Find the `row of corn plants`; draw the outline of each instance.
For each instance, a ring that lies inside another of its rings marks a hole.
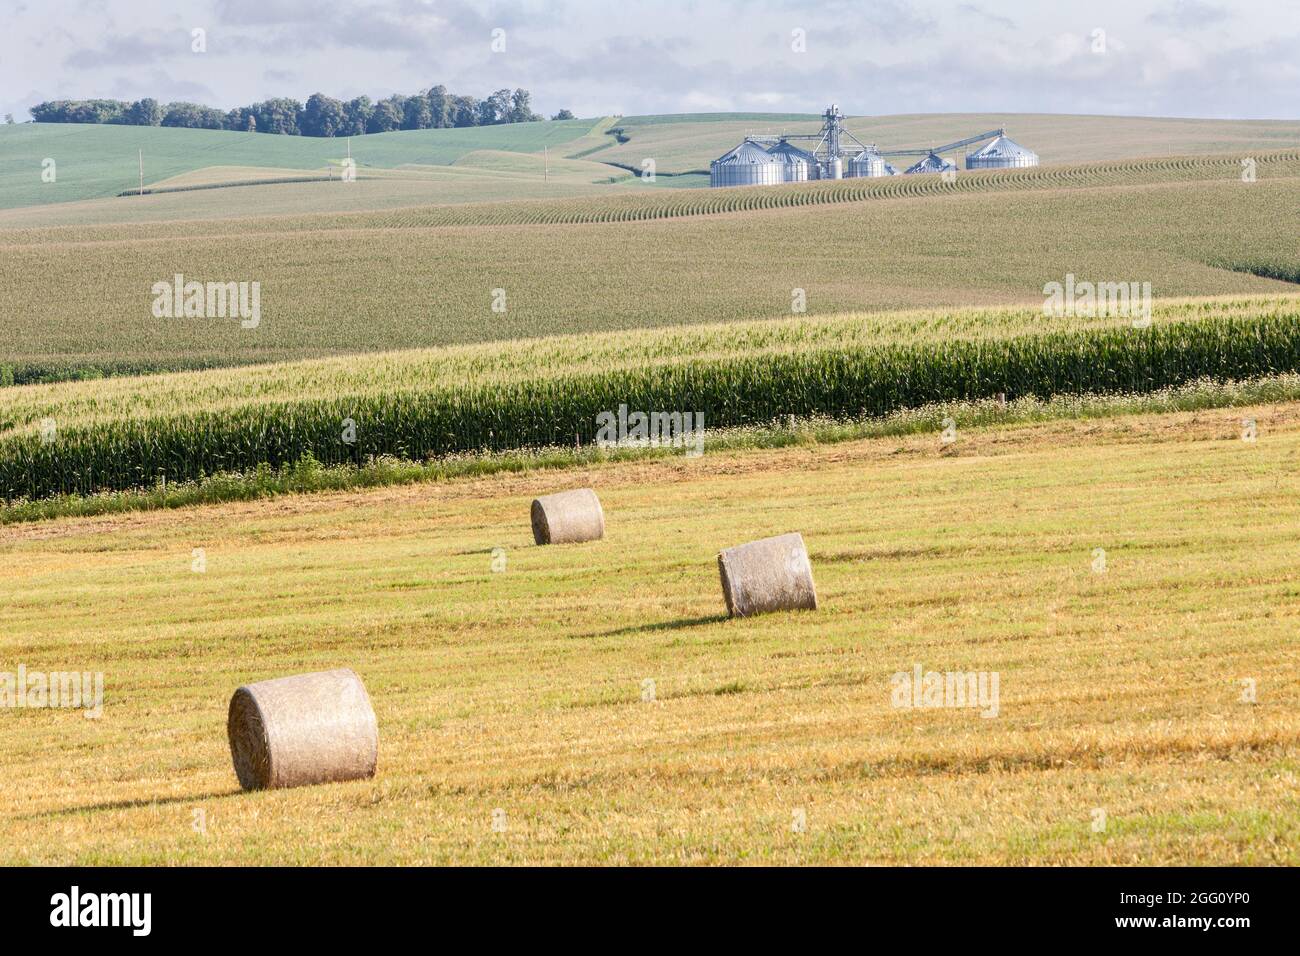
[[[266,465],[277,467],[311,456],[323,464],[361,463],[384,455],[419,461],[455,453],[588,444],[596,437],[598,413],[627,405],[631,410],[700,412],[705,428],[763,424],[787,416],[875,416],[936,403],[978,400],[996,396],[1049,398],[1054,395],[1144,393],[1200,379],[1227,381],[1300,370],[1300,322],[1293,313],[1192,319],[1135,329],[1125,326],[994,339],[959,339],[752,354],[576,374],[553,373],[499,384],[444,385],[341,397],[316,397],[208,411],[198,409],[82,425],[60,420],[52,435],[26,431],[0,439],[0,493],[7,501],[148,487],[160,480],[184,481]]]

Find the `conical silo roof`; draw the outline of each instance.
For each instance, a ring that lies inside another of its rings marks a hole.
[[[1036,162],[1038,158],[1036,153],[1014,142],[1004,135],[1000,135],[970,155],[970,158],[979,159],[1032,159]]]
[[[930,153],[905,171],[907,174],[926,173],[939,173],[956,169],[955,165],[934,153]]]
[[[783,140],[776,145],[770,148],[769,153],[781,161],[788,162],[801,161],[810,165],[817,162],[815,156],[811,153]]]
[[[778,162],[777,158],[767,150],[755,143],[746,141],[713,162],[722,165],[762,164],[770,164]]]

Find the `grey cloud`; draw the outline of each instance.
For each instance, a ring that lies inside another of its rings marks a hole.
[[[762,0],[758,3],[744,2],[736,4],[738,12],[746,15],[756,9],[779,10],[790,18],[792,26],[804,26],[812,34],[814,26],[822,26],[834,45],[843,46],[856,40],[875,39],[893,43],[937,35],[939,24],[932,17],[914,10],[910,4],[899,0],[873,0],[869,4],[858,0]]]
[[[1011,18],[997,14],[993,14],[974,4],[962,3],[957,6],[958,12],[1010,30],[1016,29],[1016,23]]]
[[[1196,28],[1208,26],[1225,21],[1230,17],[1228,11],[1222,7],[1198,0],[1176,0],[1165,8],[1148,15],[1147,21],[1161,26],[1188,28]]]
[[[111,84],[108,92],[111,98],[133,100],[145,97],[154,98],[163,103],[180,100],[200,102],[214,106],[214,93],[206,84],[184,79],[179,79],[164,70],[156,69],[145,75],[139,72],[132,72],[127,75],[117,77]]]
[[[181,55],[191,55],[191,37],[188,31],[176,31],[170,34],[153,36],[109,35],[98,49],[82,48],[65,57],[64,66],[73,69],[95,69],[103,67],[134,67]]]

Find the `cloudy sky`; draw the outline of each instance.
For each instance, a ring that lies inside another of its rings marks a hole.
[[[282,0],[0,0],[0,110],[27,119],[26,107],[49,98],[187,99],[225,108],[279,95],[303,99],[316,90],[342,98],[416,91],[441,82],[454,92],[481,96],[503,86],[529,88],[535,109],[549,114],[565,106],[581,116],[734,110],[816,112],[833,100],[851,115],[926,112],[1058,112],[1250,118],[1300,118],[1300,2],[1293,0],[825,0]],[[206,30],[206,53],[192,52],[194,28]],[[492,50],[493,30],[504,30],[504,51]]]

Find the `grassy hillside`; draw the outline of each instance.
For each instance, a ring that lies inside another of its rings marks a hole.
[[[1150,281],[1155,296],[1286,292],[1293,284],[1222,267],[1258,261],[1295,276],[1300,263],[1277,239],[1300,231],[1300,163],[1291,153],[1261,163],[1258,183],[1242,183],[1231,159],[1145,164],[1055,182],[1032,170],[1025,176],[960,177],[953,188],[931,176],[914,187],[931,194],[907,198],[872,198],[852,184],[812,184],[767,190],[625,194],[564,204],[516,203],[346,216],[0,232],[9,280],[0,289],[0,313],[10,317],[5,363],[20,367],[170,368],[243,363],[548,335],[789,316],[793,289],[804,289],[810,314],[936,306],[1041,304],[1044,284],[1071,273],[1094,281]],[[178,273],[202,281],[260,281],[263,317],[255,330],[224,320],[158,320],[151,315],[151,286]],[[747,208],[744,212],[669,218],[673,213]],[[364,184],[308,184],[285,188],[341,190]],[[802,197],[840,201],[766,209]],[[506,312],[492,311],[494,288],[506,290]]]
[[[562,201],[610,194],[610,183],[627,181],[636,190],[642,182],[619,168],[591,162],[557,159],[545,162],[541,155],[476,150],[445,166],[406,165],[392,170],[365,168],[354,182],[342,183],[337,168],[314,170],[276,170],[259,167],[206,167],[155,183],[146,194],[0,210],[0,229],[31,227],[92,226],[109,224],[150,223],[144,231],[154,231],[158,222],[181,224],[177,228],[190,232],[192,220],[276,217],[379,211],[431,204],[462,204],[548,198]],[[302,182],[283,182],[285,177],[298,177]]]
[[[845,126],[863,142],[875,142],[881,149],[928,148],[1006,126],[1011,138],[1038,153],[1043,163],[1076,163],[1152,156],[1235,152],[1244,153],[1300,146],[1300,121],[1252,121],[1040,114],[923,114],[909,115],[850,117]],[[750,134],[817,132],[820,119],[792,115],[750,114],[738,117],[727,114],[690,114],[682,116],[628,117],[617,121],[627,141],[597,154],[600,160],[638,165],[651,156],[662,172],[707,171],[709,163]]]
[[[345,157],[348,146],[345,140],[223,131],[78,124],[23,124],[0,127],[0,208],[114,196],[139,184],[139,150],[143,150],[146,185],[209,166],[252,166],[276,169],[320,169]],[[471,128],[405,131],[351,138],[352,156],[360,167],[391,168],[405,164],[450,164],[474,150],[541,151],[545,146],[554,151],[584,136],[598,121],[572,120]],[[48,184],[41,181],[42,161],[48,157],[56,161],[57,182]]]
[[[423,203],[478,201],[576,194],[564,191],[566,159],[613,165],[577,170],[581,183],[633,182],[622,173],[640,170],[644,158],[655,158],[660,175],[655,186],[678,188],[708,185],[697,173],[750,132],[814,132],[820,121],[810,115],[754,113],[625,117],[444,130],[407,131],[352,138],[352,154],[362,171],[465,163],[475,153],[531,155],[549,147],[557,189],[545,189],[531,181],[532,160],[498,169],[520,177],[509,194],[491,181],[458,180],[435,185],[418,180],[346,197],[331,192],[276,185],[226,198],[234,216],[252,214],[264,205],[271,214],[409,206]],[[277,177],[276,171],[320,175],[337,166],[348,146],[341,140],[197,130],[63,124],[24,124],[0,129],[0,210],[111,198],[138,185],[137,150],[144,149],[146,187],[189,176],[216,183],[223,169],[243,167],[242,179],[263,182]],[[1037,151],[1045,163],[1077,163],[1163,155],[1231,153],[1233,157],[1300,145],[1300,122],[1205,120],[1017,114],[938,114],[851,118],[847,126],[861,138],[889,147],[924,147],[958,139],[1006,124],[1013,137]],[[176,202],[128,205],[112,201],[71,209],[32,210],[19,224],[135,221],[220,214],[215,204]],[[57,161],[58,183],[41,183],[41,163],[46,156]]]
[[[1291,493],[1300,427],[1294,406],[989,431],[963,430],[945,452],[933,436],[621,465],[566,476],[534,475],[0,529],[0,648],[30,670],[103,670],[106,700],[100,721],[67,710],[11,710],[1,720],[0,841],[4,863],[673,863],[1300,864],[1295,788],[1300,737],[1295,556],[1300,546],[1300,496]],[[225,738],[226,704],[240,683],[342,665],[358,670],[375,705],[380,737],[378,776],[368,781],[247,794],[238,791]],[[721,547],[796,528],[805,533],[823,610],[726,621],[714,557]],[[919,664],[925,669],[998,672],[999,716],[985,719],[972,709],[894,709],[890,676]],[[605,541],[575,547],[532,547],[528,501],[570,483],[596,486],[609,519]],[[1258,442],[1239,440],[1242,416],[1258,421]],[[1242,702],[1242,679],[1257,682],[1257,704]],[[191,572],[193,548],[205,548],[206,572]],[[1093,573],[1094,548],[1106,549],[1107,573]],[[506,833],[492,832],[495,809],[506,811]],[[207,833],[193,830],[195,808],[206,811]],[[505,571],[492,573],[495,548],[505,549]],[[1105,831],[1093,832],[1094,809],[1106,811]],[[801,808],[807,832],[791,832]]]

